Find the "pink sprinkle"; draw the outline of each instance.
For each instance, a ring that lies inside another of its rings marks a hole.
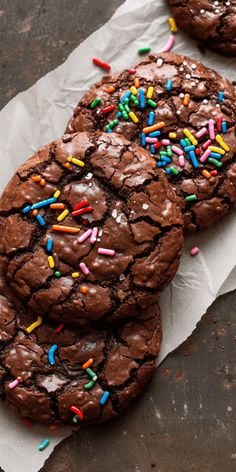
[[[221,132],[222,120],[223,122],[222,116],[218,116],[216,122],[216,126],[218,131]]]
[[[205,149],[207,149],[212,143],[210,139],[208,140],[204,143],[202,144],[202,148]]]
[[[198,247],[193,247],[190,252],[191,256],[194,256],[198,254],[199,252],[200,251]]]
[[[21,380],[21,377],[18,377],[8,385],[9,389],[13,389],[18,385]]]
[[[175,42],[175,38],[174,35],[171,34],[169,37],[169,38],[165,46],[159,51],[158,51],[159,53],[164,52],[169,52],[172,48]]]
[[[84,275],[88,275],[89,274],[89,270],[86,265],[86,264],[82,262],[82,263],[79,264],[79,266]]]
[[[166,146],[171,144],[170,141],[171,140],[165,139],[164,139],[161,141],[162,145]]]
[[[92,233],[92,229],[88,229],[84,234],[80,236],[77,240],[80,244],[84,242]]]
[[[195,137],[198,139],[202,137],[206,134],[207,130],[207,129],[208,128],[204,127],[196,133]]]
[[[200,158],[201,159],[199,159],[201,163],[203,163],[207,160],[211,153],[211,150],[207,149]]]
[[[211,140],[214,140],[215,138],[215,130],[214,128],[215,124],[214,120],[210,119],[209,122],[209,135]]]
[[[136,73],[136,69],[132,68],[129,70],[129,74],[135,74]]]
[[[179,165],[180,167],[184,167],[185,163],[185,160],[183,155],[179,156]]]
[[[152,142],[153,144],[158,142],[158,140],[159,139],[155,138],[146,137],[146,142],[151,144]]]
[[[92,231],[92,234],[90,239],[90,243],[93,244],[96,242],[98,231],[98,227],[94,227]]]
[[[113,256],[115,255],[115,251],[111,249],[102,248],[98,248],[98,254],[106,255],[109,256]]]
[[[176,154],[180,156],[184,154],[183,150],[174,145],[172,147],[172,151],[176,153]]]

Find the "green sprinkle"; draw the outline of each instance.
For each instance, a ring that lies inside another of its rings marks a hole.
[[[101,98],[97,97],[90,105],[90,108],[93,109],[98,105],[101,103]]]
[[[154,108],[158,107],[157,106],[157,103],[151,99],[148,99],[147,101],[148,105]]]
[[[219,161],[213,158],[210,158],[209,156],[208,161],[208,162],[216,166],[216,167],[220,167],[222,166],[222,162]]]
[[[73,422],[73,423],[77,424],[78,422],[78,416],[76,415],[74,415],[72,420]]]
[[[171,173],[175,175],[178,175],[179,173],[179,171],[175,168],[173,167],[171,167],[169,168]]]
[[[159,154],[161,156],[168,156],[168,153],[164,151],[160,151]]]
[[[196,201],[197,200],[197,196],[194,194],[188,196],[187,197],[186,195],[185,200],[191,202],[192,201]]]
[[[110,121],[106,127],[106,130],[111,129],[116,126],[118,125],[118,121],[119,120],[115,119],[111,121]]]
[[[136,97],[132,94],[130,97],[130,99],[135,105],[139,106],[139,102]]]
[[[49,439],[45,439],[43,440],[42,440],[38,447],[38,450],[41,451],[45,450],[48,446],[50,443]]]
[[[60,278],[61,276],[61,272],[59,271],[55,271],[54,273],[55,277]]]
[[[123,110],[122,115],[125,121],[128,121],[129,120],[129,116],[127,112],[125,110],[124,112]]]
[[[141,55],[147,53],[148,53],[152,50],[151,49],[150,47],[143,47],[138,49],[138,53]]]
[[[97,380],[97,376],[95,372],[91,369],[89,368],[87,368],[86,371],[87,374],[91,377],[93,381]]]
[[[87,390],[91,389],[95,384],[95,383],[92,379],[91,381],[84,385],[84,389]]]
[[[167,155],[168,157],[172,157],[173,153],[172,152],[171,146],[167,146]]]
[[[125,111],[124,107],[122,103],[119,103],[118,106],[119,111],[124,112]]]
[[[185,138],[185,141],[188,146],[192,145],[192,144],[188,138]]]
[[[126,105],[124,107],[126,112],[129,113],[131,110],[128,104],[124,104]]]

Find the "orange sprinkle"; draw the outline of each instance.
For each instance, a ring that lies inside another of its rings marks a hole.
[[[140,82],[138,78],[135,78],[134,82],[134,86],[137,88],[141,87],[140,86]]]
[[[38,214],[38,210],[36,209],[34,209],[32,213],[34,217],[35,216]]]
[[[80,228],[66,226],[60,225],[53,225],[52,227],[53,231],[56,231],[70,233],[72,234],[77,233],[80,231]]]
[[[114,86],[110,86],[104,90],[108,93],[113,93],[115,91],[115,87]]]
[[[32,180],[36,182],[40,182],[41,178],[41,176],[39,175],[35,175],[37,176],[32,176]]]
[[[93,363],[93,359],[91,358],[81,366],[83,367],[81,368],[85,369],[89,368]]]
[[[205,169],[202,171],[202,175],[208,179],[210,179],[212,177],[210,173],[211,172],[209,172]]]
[[[40,183],[41,186],[45,186],[46,184],[46,183],[45,179],[41,178]]]
[[[88,287],[84,286],[83,285],[80,289],[80,292],[84,294],[86,294],[88,291]]]
[[[184,106],[188,106],[190,99],[190,95],[189,94],[185,94],[183,100],[183,104]]]
[[[73,169],[72,168],[72,167],[69,162],[66,162],[64,165],[64,167],[68,169],[69,170]]]
[[[165,123],[164,122],[160,122],[156,124],[151,126],[147,127],[144,128],[143,131],[145,134],[150,134],[148,133],[161,129],[159,128],[163,128],[165,125]]]
[[[50,205],[50,208],[53,209],[64,209],[65,206],[64,203],[54,203]]]

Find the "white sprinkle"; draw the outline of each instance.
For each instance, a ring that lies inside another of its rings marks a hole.
[[[207,104],[208,102],[207,98],[206,100],[205,98],[203,101],[204,104]]]
[[[123,274],[122,273],[119,277],[120,282],[121,281],[124,281],[125,279],[125,275]]]
[[[182,114],[181,113],[180,109],[179,111],[178,109],[176,113],[178,114],[176,115],[178,115]]]
[[[205,12],[204,8],[203,10],[202,8],[200,11],[201,14],[204,14]]]
[[[215,11],[216,14],[219,14],[220,12],[219,8],[218,10],[217,8]]]
[[[120,215],[122,214],[118,215],[117,219],[116,217],[116,221],[119,225],[121,222],[122,215]]]
[[[92,179],[93,175],[92,173],[88,173],[85,177],[86,180],[88,180]]]
[[[186,66],[187,66],[187,62],[185,61],[183,61],[183,65]]]
[[[99,238],[100,236],[101,238],[103,231],[100,227],[98,234]]]
[[[179,96],[182,100],[184,97],[184,93],[180,93]]]
[[[230,1],[227,1],[226,4],[226,6],[230,6],[231,5]]]
[[[181,66],[179,69],[180,72],[183,72],[184,70],[183,66],[182,68]]]
[[[230,406],[228,406],[227,409],[228,412],[231,412],[232,411],[232,407]]]
[[[162,67],[163,63],[163,59],[159,58],[157,61],[157,67],[160,67],[158,68]]]
[[[145,211],[146,210],[148,209],[149,205],[145,203],[142,205],[142,207]]]
[[[217,7],[219,5],[219,1],[216,0],[214,3]]]
[[[196,70],[197,66],[196,64],[192,64],[191,66],[193,70]]]
[[[186,79],[191,79],[191,75],[190,74],[186,74]]]
[[[193,86],[193,87],[197,84],[195,82],[191,82],[191,86]]]
[[[216,107],[219,108],[220,108],[220,104],[216,104]]]
[[[87,186],[92,187],[92,183],[88,183],[90,184]]]
[[[116,219],[117,217],[117,211],[115,208],[112,212],[112,217]]]

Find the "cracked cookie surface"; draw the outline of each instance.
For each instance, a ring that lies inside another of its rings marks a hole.
[[[208,47],[224,54],[229,55],[236,56],[236,0],[221,0],[217,1],[213,0],[169,0],[173,15],[178,25],[184,30]]]
[[[127,70],[120,73],[108,75],[86,93],[75,109],[74,114],[67,127],[67,133],[88,129],[92,131],[97,129],[117,132],[140,145],[144,139],[143,145],[157,161],[157,165],[163,168],[181,200],[181,208],[184,216],[186,233],[192,233],[212,226],[234,206],[236,201],[236,139],[235,134],[236,112],[236,96],[234,86],[214,71],[206,67],[199,62],[184,56],[167,53],[147,56],[134,67],[135,72]],[[218,152],[212,152],[204,162],[200,162],[206,150],[213,146]],[[146,135],[143,130],[148,127],[149,122],[158,128]],[[123,109],[126,104],[135,115],[137,119],[132,115],[126,116]],[[213,137],[209,140],[209,122],[213,122]],[[195,140],[192,146],[185,133],[186,129]],[[91,105],[97,97],[102,100],[93,110]],[[109,106],[116,107],[109,115],[103,111]],[[153,140],[153,144],[149,144],[146,139],[147,136]],[[184,150],[191,148],[192,155]],[[148,92],[152,101],[148,103]],[[197,140],[198,133],[204,133]],[[133,85],[137,81],[137,88]],[[220,144],[224,141],[224,147]]]
[[[58,422],[92,423],[106,421],[118,415],[142,390],[155,371],[155,361],[159,352],[162,334],[160,310],[156,296],[156,303],[144,310],[138,319],[118,321],[116,325],[109,328],[102,325],[98,328],[75,328],[65,327],[59,330],[46,320],[29,334],[27,328],[35,321],[35,315],[27,311],[21,302],[12,303],[14,295],[5,284],[4,276],[0,276],[0,302],[1,306],[0,321],[0,398],[17,414],[26,419],[49,424]],[[52,360],[49,354],[53,346],[57,346]],[[1,270],[7,261],[1,258]],[[90,359],[90,367],[86,370],[86,364]]]
[[[20,167],[6,188],[0,200],[0,252],[8,259],[4,268],[5,278],[16,296],[31,310],[40,316],[82,327],[99,322],[110,322],[138,315],[156,300],[156,292],[164,288],[172,279],[178,267],[183,242],[181,213],[176,195],[162,171],[156,172],[155,162],[148,153],[119,135],[102,133],[81,133],[73,135],[68,135],[44,147]],[[91,240],[95,230],[95,240]]]

